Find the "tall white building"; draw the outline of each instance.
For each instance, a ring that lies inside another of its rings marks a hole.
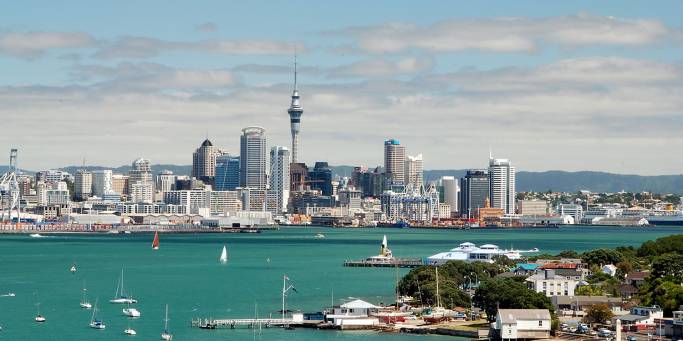
[[[289,199],[290,181],[290,155],[288,147],[278,146],[271,147],[270,158],[270,190],[275,192],[277,196],[277,213],[286,213]]]
[[[193,159],[192,176],[207,183],[212,183],[214,179],[215,174],[216,158],[223,153],[213,145],[210,140],[206,139],[201,145],[193,154]]]
[[[92,194],[101,198],[106,194],[114,193],[113,188],[112,170],[96,170],[92,172]]]
[[[452,176],[443,176],[440,180],[441,189],[444,203],[450,206],[451,216],[458,211],[459,203],[460,189],[458,184],[458,180]]]
[[[92,173],[84,169],[81,169],[76,172],[74,179],[74,195],[76,200],[87,200],[91,196],[92,192]]]
[[[405,185],[405,147],[400,145],[399,141],[395,139],[389,139],[384,142],[384,163],[386,176],[386,180],[389,185],[394,184],[398,184]]]
[[[267,186],[266,161],[266,140],[265,129],[258,127],[248,127],[243,129],[240,141],[240,186],[261,190],[265,190]]]
[[[490,155],[489,166],[489,192],[490,206],[494,208],[500,208],[507,214],[512,214],[516,213],[515,205],[516,201],[515,168],[508,159],[495,159]]]
[[[173,190],[175,186],[176,178],[177,178],[170,170],[165,170],[156,176],[156,190],[159,192],[165,192]]]
[[[139,158],[132,163],[132,168],[129,172],[128,187],[129,201],[150,203],[154,201],[154,183],[152,178],[151,167],[149,160]]]
[[[416,156],[407,156],[405,163],[405,175],[406,185],[411,186],[416,189],[424,185],[423,172],[423,157],[421,153]]]

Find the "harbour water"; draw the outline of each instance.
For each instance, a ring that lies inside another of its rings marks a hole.
[[[395,269],[377,268],[344,268],[343,261],[353,259],[361,259],[378,253],[383,233],[388,236],[389,245],[395,256],[423,258],[454,247],[465,241],[496,244],[503,248],[527,249],[537,247],[544,253],[554,253],[568,249],[583,251],[597,248],[639,244],[646,240],[682,232],[677,228],[572,227],[557,229],[488,230],[450,230],[289,228],[258,234],[161,234],[160,250],[151,249],[152,235],[122,234],[66,234],[32,238],[27,235],[0,235],[0,295],[14,291],[15,297],[0,297],[0,340],[118,340],[130,337],[123,334],[128,324],[138,331],[137,339],[158,340],[162,330],[165,303],[169,305],[170,328],[175,340],[317,340],[324,339],[347,340],[417,340],[444,339],[448,337],[387,334],[372,332],[339,332],[302,329],[288,330],[273,328],[257,331],[248,329],[204,330],[190,328],[190,319],[200,317],[276,317],[280,309],[282,278],[286,274],[298,291],[289,293],[288,309],[316,312],[333,303],[338,304],[352,297],[367,300],[373,303],[392,302],[396,277]],[[141,301],[135,306],[143,313],[139,319],[129,319],[120,312],[124,305],[110,304],[122,267],[125,271],[125,289]],[[92,303],[99,297],[101,317],[107,325],[105,330],[89,329],[91,311],[79,308],[84,280]],[[40,301],[40,311],[48,320],[43,324],[35,323],[36,301]],[[228,264],[220,264],[219,258],[223,245],[227,245],[229,256]],[[75,262],[78,272],[72,273],[68,270]],[[326,238],[315,238],[315,233],[323,233]]]

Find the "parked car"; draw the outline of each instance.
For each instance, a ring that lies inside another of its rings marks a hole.
[[[626,336],[626,341],[637,341],[637,338],[633,335],[630,335]]]
[[[612,333],[609,329],[603,328],[601,328],[597,331],[597,335],[600,337],[608,337],[612,335]]]

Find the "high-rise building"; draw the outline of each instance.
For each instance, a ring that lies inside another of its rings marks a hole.
[[[292,162],[290,165],[290,172],[291,192],[304,191],[309,183],[309,178],[308,174],[309,172],[308,168],[305,163],[298,163]]]
[[[405,147],[400,145],[399,141],[395,139],[389,139],[384,142],[384,164],[386,176],[386,180],[389,186],[394,185],[405,185]]]
[[[156,175],[156,191],[161,192],[167,192],[175,189],[176,175],[174,175],[172,171],[168,170],[163,170],[160,174]]]
[[[332,175],[332,171],[327,162],[316,162],[313,169],[308,172],[310,188],[315,189],[321,191],[321,194],[325,196],[333,196]]]
[[[443,176],[440,180],[441,194],[443,198],[443,203],[449,205],[451,211],[450,216],[454,216],[454,215],[458,210],[460,189],[458,185],[458,181],[455,177],[451,176]]]
[[[265,190],[267,186],[266,161],[266,137],[264,128],[252,126],[242,129],[242,133],[240,143],[240,186],[255,189]]]
[[[116,193],[118,193],[122,195],[127,195],[129,194],[128,190],[129,186],[128,187],[129,181],[129,177],[128,175],[118,174],[113,174],[112,177],[112,190]]]
[[[508,159],[494,159],[491,155],[489,162],[489,194],[491,207],[502,209],[505,214],[512,214],[516,213],[515,206],[516,208],[515,168]]]
[[[292,140],[292,158],[291,163],[298,163],[299,140],[300,124],[301,116],[303,113],[303,109],[300,103],[300,98],[297,86],[297,71],[296,69],[297,65],[295,58],[294,69],[294,86],[293,93],[291,97],[291,104],[288,113],[290,117],[290,121]]]
[[[278,146],[271,147],[270,158],[270,190],[275,192],[277,197],[277,213],[286,213],[289,199],[290,187],[290,156],[288,147]]]
[[[216,167],[215,172],[214,189],[217,191],[232,191],[240,186],[240,156],[233,156],[229,154],[224,154],[216,158]]]
[[[154,185],[152,177],[150,161],[140,157],[132,163],[132,167],[129,173],[128,185],[129,201],[136,202],[143,202],[150,203],[154,201]]]
[[[102,198],[105,193],[110,194],[114,192],[113,187],[113,177],[112,170],[94,170],[92,173],[92,195]],[[119,194],[123,194],[120,191]]]
[[[82,201],[86,200],[91,196],[92,192],[92,173],[84,169],[81,169],[76,172],[74,179],[74,195],[76,200]]]
[[[407,156],[405,163],[405,168],[404,173],[406,184],[407,186],[411,187],[415,190],[419,189],[419,187],[424,185],[423,174],[423,157],[421,153],[416,156]]]
[[[489,196],[489,176],[485,170],[469,170],[461,180],[461,187],[460,214],[465,217],[474,217],[478,216],[479,209],[486,207],[486,202]]]
[[[214,147],[210,140],[206,138],[201,145],[193,154],[193,164],[191,176],[203,181],[204,183],[213,184],[215,173],[216,158],[222,154],[216,147]]]

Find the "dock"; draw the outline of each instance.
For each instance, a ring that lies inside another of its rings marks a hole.
[[[209,329],[228,328],[233,329],[238,327],[255,328],[284,327],[299,326],[304,323],[289,319],[273,318],[247,318],[245,319],[199,319],[191,321],[191,326],[194,327],[204,329]]]
[[[345,261],[343,265],[346,267],[387,267],[410,268],[414,268],[419,267],[424,265],[423,259],[395,259],[378,261],[370,259],[365,260],[349,260]]]

